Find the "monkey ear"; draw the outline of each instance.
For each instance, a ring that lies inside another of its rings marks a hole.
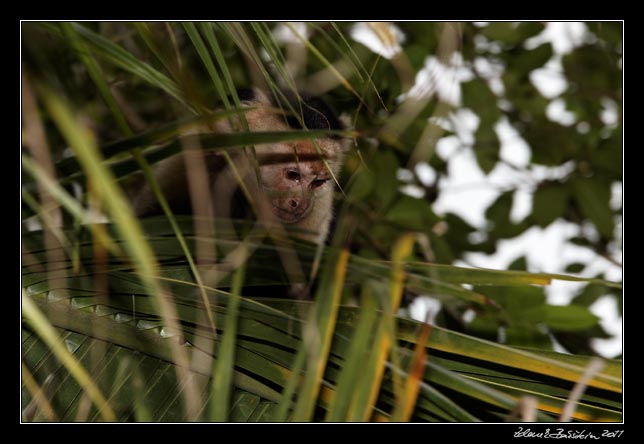
[[[236,91],[238,99],[243,103],[250,103],[256,100],[256,94],[255,89],[251,88],[238,88]],[[232,97],[229,96],[229,101],[233,102],[232,101]]]
[[[343,128],[343,129],[348,130],[352,129],[351,119],[350,116],[346,113],[342,113],[338,118]]]
[[[273,103],[272,102],[268,95],[262,89],[258,88],[253,88],[252,90],[253,96],[251,100],[248,100],[249,103],[254,103],[259,104],[270,105]]]
[[[236,91],[238,98],[243,105],[247,105],[260,104],[270,105],[271,101],[264,91],[258,88],[238,88]],[[229,101],[232,102],[232,96],[228,96]]]

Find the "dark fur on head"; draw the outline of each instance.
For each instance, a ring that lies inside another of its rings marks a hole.
[[[284,113],[284,117],[288,126],[294,129],[325,130],[342,130],[346,129],[344,125],[333,108],[327,102],[320,98],[309,94],[303,93],[297,94],[291,91],[286,90],[280,92],[275,96],[270,97],[271,106],[282,109]],[[237,90],[238,99],[242,102],[251,103],[257,99],[257,95],[254,89],[246,88]],[[331,138],[340,139],[339,135],[330,135]]]

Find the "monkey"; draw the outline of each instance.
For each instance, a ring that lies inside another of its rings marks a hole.
[[[327,238],[333,214],[332,210],[334,188],[350,143],[348,138],[330,134],[322,138],[263,144],[254,147],[254,154],[233,150],[232,166],[220,151],[206,151],[204,156],[208,177],[208,184],[216,217],[237,217],[241,201],[251,198],[257,220],[269,224],[277,222],[296,229],[292,231],[294,237],[317,244],[323,244]],[[271,97],[262,90],[255,88],[238,91],[242,107],[252,108],[244,113],[249,132],[295,130],[305,128],[311,130],[347,130],[348,124],[324,100],[318,97],[287,92]],[[155,167],[154,176],[174,214],[190,214],[192,209],[185,162],[181,155],[175,155],[162,161]],[[150,186],[146,182],[134,197],[134,210],[139,217],[163,214]],[[214,131],[228,133],[233,131],[231,122],[222,120],[215,124]]]

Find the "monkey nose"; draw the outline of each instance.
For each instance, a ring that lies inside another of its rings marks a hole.
[[[294,199],[291,199],[289,202],[290,207],[293,208],[297,208],[298,206],[298,201]]]

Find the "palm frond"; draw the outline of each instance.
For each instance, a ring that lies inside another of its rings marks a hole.
[[[238,298],[225,290],[207,289],[210,308],[215,317],[216,333],[211,330],[205,317],[195,283],[169,226],[161,220],[151,220],[146,227],[152,247],[161,263],[161,280],[167,283],[175,303],[180,329],[175,331],[162,321],[157,306],[131,267],[115,258],[109,261],[110,297],[102,300],[92,286],[91,242],[80,243],[82,262],[88,267],[85,276],[68,276],[68,290],[49,288],[46,273],[25,271],[23,281],[26,291],[56,327],[105,341],[176,365],[169,343],[180,343],[190,357],[191,371],[205,378],[203,384],[212,384],[213,372],[228,328],[235,332],[233,386],[261,397],[264,408],[284,400],[280,394],[288,385],[305,383],[304,375],[313,373],[306,358],[299,367],[297,357],[311,347],[309,316],[317,310],[315,302]],[[446,421],[483,420],[510,412],[522,396],[538,397],[541,420],[552,420],[559,414],[574,383],[578,380],[590,358],[522,350],[479,339],[433,326],[428,340],[422,345],[426,350],[420,387],[413,418]],[[287,418],[305,420],[326,417],[330,420],[368,420],[374,415],[387,419],[396,404],[395,378],[408,378],[410,364],[423,324],[398,316],[391,318],[391,309],[382,308],[382,299],[373,298],[361,308],[339,306],[336,298],[327,297],[319,299],[338,310],[336,328],[327,331],[332,333],[327,365],[319,368],[322,386],[316,404],[329,414],[315,416],[310,409],[288,402]],[[612,361],[592,379],[575,414],[575,419],[589,421],[615,421],[621,418],[621,362]],[[376,379],[365,385],[367,389],[377,394],[377,402],[356,395],[350,399],[339,398],[341,387],[366,379],[356,366],[370,361],[357,350],[379,350],[376,324],[395,335],[392,352],[399,356],[386,364],[382,388]],[[246,286],[275,284],[280,262],[275,247],[258,246],[246,264]],[[373,291],[387,295],[388,278],[382,276],[382,264],[376,261],[371,271],[364,261],[353,272],[365,270],[366,275],[353,275],[352,280],[372,282]],[[471,275],[474,281],[517,278],[513,272],[477,270]],[[40,239],[34,232],[24,238],[33,255],[44,255],[45,251],[32,245]],[[463,398],[482,403],[484,408],[471,411],[464,407]],[[229,312],[239,303],[237,325],[231,326]],[[324,262],[327,270],[337,267],[330,251]],[[197,409],[204,416],[208,402],[205,394]],[[180,219],[189,241],[191,221]],[[311,266],[314,259],[312,250],[309,256],[300,259],[305,266]],[[364,410],[361,416],[356,409],[360,405],[364,408],[374,402],[374,411]],[[164,410],[151,420],[167,420],[169,413]],[[421,278],[419,272],[406,271],[409,277]],[[346,254],[348,282],[351,258]],[[271,275],[271,279],[263,280],[260,270]],[[224,289],[233,282],[225,280],[219,283]],[[220,241],[230,249],[235,241]],[[71,262],[57,264],[68,271]],[[269,408],[279,419],[277,405]],[[529,274],[521,273],[519,279],[528,280]],[[546,282],[538,273],[532,279]],[[227,265],[221,262],[221,272],[226,273]],[[203,387],[201,393],[210,393],[211,389]],[[159,406],[146,406],[153,412]],[[320,288],[318,297],[327,291]]]

